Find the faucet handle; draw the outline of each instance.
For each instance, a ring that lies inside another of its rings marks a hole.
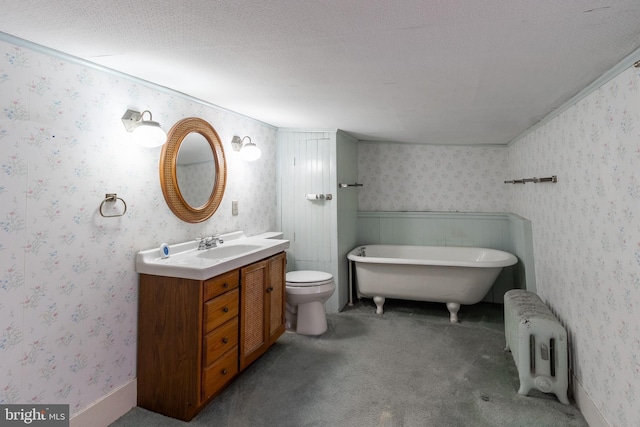
[[[194,239],[197,243],[198,241],[198,250],[200,250],[204,249],[205,242],[204,239],[206,238],[202,237],[197,237]]]

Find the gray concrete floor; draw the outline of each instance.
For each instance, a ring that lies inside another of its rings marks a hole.
[[[364,300],[340,313],[328,315],[329,330],[322,337],[310,337],[287,333],[264,355],[245,371],[188,424],[137,407],[115,422],[110,427],[237,426],[290,426],[294,427],[311,426],[435,426],[583,427],[588,425],[575,405],[562,405],[553,394],[531,392],[529,396],[518,396],[518,375],[511,353],[505,352],[502,305],[484,303],[460,308],[460,324],[450,324],[445,304],[387,300],[384,315],[376,315],[372,300]]]

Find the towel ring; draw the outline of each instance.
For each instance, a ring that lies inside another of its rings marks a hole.
[[[118,197],[116,193],[107,193],[99,208],[99,212],[102,217],[118,217],[122,216],[126,213],[127,207],[126,203],[122,198]],[[107,215],[103,212],[103,208],[106,202],[113,203],[117,202],[117,200],[121,201],[124,207],[123,211],[119,214]]]

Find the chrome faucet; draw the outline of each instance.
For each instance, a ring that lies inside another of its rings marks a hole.
[[[220,244],[224,243],[224,240],[218,235],[215,236],[203,237],[196,240],[199,240],[198,250],[203,250],[217,247]]]

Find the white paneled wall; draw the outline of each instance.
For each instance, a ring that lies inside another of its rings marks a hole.
[[[430,246],[459,246],[491,248],[510,252],[518,257],[519,263],[513,267],[505,268],[483,301],[502,303],[504,292],[515,287],[535,291],[534,259],[532,251],[531,222],[514,214],[504,213],[407,212],[358,212],[357,231],[357,245],[378,244],[421,245]]]
[[[332,211],[336,201],[319,200],[311,201],[306,199],[305,194],[322,194],[331,193],[331,174],[333,169],[330,149],[332,142],[329,132],[305,132],[278,130],[279,188],[280,197],[278,222],[285,238],[292,242],[287,254],[287,270],[316,270],[329,272],[337,277],[337,271],[332,260],[332,235],[331,231],[334,227],[335,216]],[[338,312],[337,292],[327,303],[327,311]]]
[[[358,140],[338,130],[336,137],[337,182],[334,184],[337,189],[333,199],[337,201],[337,246],[339,277],[341,285],[338,289],[338,294],[339,307],[344,307],[349,300],[348,277],[348,266],[347,255],[357,244],[357,225],[358,197],[361,187],[338,188],[338,183],[347,183],[352,184],[356,182],[358,178]]]
[[[322,194],[331,193],[330,182],[330,139],[326,133],[310,134],[306,133],[298,136],[299,141],[294,142],[293,152],[294,156],[292,173],[293,179],[291,183],[294,195],[293,201],[295,214],[294,220],[295,224],[293,247],[295,247],[295,262],[322,263],[331,262],[331,236],[329,231],[331,227],[331,209],[335,201],[319,200],[312,201],[305,198],[305,194]]]
[[[292,242],[287,254],[288,263],[287,270],[316,270],[330,272],[336,281],[337,291],[326,304],[327,312],[338,312],[346,303],[348,298],[347,289],[347,271],[341,263],[346,263],[346,252],[355,246],[356,234],[355,229],[357,206],[357,192],[337,194],[338,163],[337,156],[342,153],[351,163],[351,172],[342,175],[354,181],[358,170],[352,167],[357,158],[356,140],[336,131],[326,132],[309,132],[290,130],[279,130],[277,139],[278,145],[279,177],[278,185],[279,201],[278,223],[286,238]],[[332,194],[332,200],[306,200],[306,194]],[[338,237],[338,224],[342,224],[344,239]],[[340,202],[344,209],[337,208]]]

